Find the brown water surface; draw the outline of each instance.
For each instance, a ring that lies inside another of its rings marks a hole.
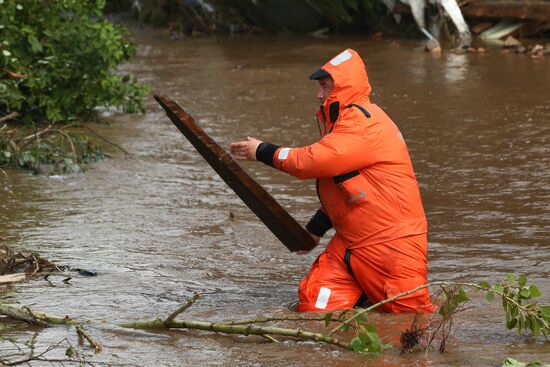
[[[94,360],[135,365],[344,366],[354,365],[499,366],[507,356],[526,361],[540,359],[550,363],[550,344],[506,331],[499,302],[487,303],[480,294],[472,294],[474,307],[457,317],[454,338],[443,355],[436,352],[399,356],[397,347],[378,356],[362,356],[318,343],[288,341],[276,344],[258,338],[232,337],[192,331],[149,332],[120,330],[114,323],[166,316],[197,291],[205,296],[183,315],[192,319],[220,320],[293,313],[287,307],[296,300],[297,284],[322,248],[304,256],[289,253],[210,168],[169,121],[151,97],[144,116],[115,115],[108,118],[112,126],[92,125],[96,130],[134,154],[133,160],[110,148],[113,158],[94,165],[88,173],[59,176],[34,176],[27,172],[11,171],[0,182],[0,234],[15,248],[37,251],[57,263],[98,271],[97,278],[74,277],[67,285],[53,278],[54,288],[41,279],[20,285],[9,296],[10,300],[55,314],[93,321],[92,333],[105,349]],[[430,280],[500,281],[508,272],[523,272],[544,292],[543,302],[550,303],[550,142],[550,62],[518,55],[498,53],[432,56],[421,51],[416,42],[341,38],[249,37],[170,40],[163,35],[148,31],[137,35],[140,53],[126,68],[151,85],[155,92],[176,99],[221,146],[250,135],[286,146],[306,145],[319,138],[315,119],[317,85],[306,77],[342,48],[353,47],[365,58],[373,89],[372,100],[385,108],[404,134],[420,184],[430,227],[429,274]],[[243,163],[244,168],[302,223],[306,221],[319,205],[312,181],[301,182],[258,163]],[[398,326],[410,322],[409,316],[377,315],[372,318],[389,338],[398,336]],[[73,331],[60,327],[40,331],[37,342],[42,345],[53,344],[69,334],[74,343]],[[303,327],[320,328],[314,323]]]

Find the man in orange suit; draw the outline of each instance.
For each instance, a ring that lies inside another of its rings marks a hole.
[[[327,311],[363,305],[367,300],[372,304],[427,283],[427,225],[418,186],[404,139],[397,127],[381,108],[370,102],[371,88],[364,63],[355,50],[347,49],[336,56],[311,75],[310,79],[319,81],[320,87],[318,95],[322,105],[317,115],[321,128],[321,139],[312,145],[296,148],[282,147],[252,138],[229,145],[232,153],[237,160],[258,160],[301,179],[316,178],[321,207],[305,227],[317,241],[329,229],[334,227],[336,233],[299,286],[299,311]],[[387,312],[429,312],[433,310],[427,289],[422,289],[382,306],[378,309]]]

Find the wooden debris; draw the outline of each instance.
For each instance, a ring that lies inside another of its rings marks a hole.
[[[57,266],[45,259],[40,257],[38,254],[25,254],[15,251],[6,245],[0,245],[0,275],[3,275],[15,273],[24,273],[28,275],[34,275],[46,271],[61,271]]]
[[[503,46],[506,48],[511,48],[521,46],[521,44],[517,39],[512,36],[508,36],[504,42]]]
[[[16,274],[1,275],[0,278],[0,285],[7,284],[15,283],[25,281],[27,277],[25,273],[14,273]]]
[[[500,39],[515,32],[525,25],[527,23],[506,19],[502,19],[504,20],[499,21],[496,25],[484,31],[479,36],[484,39],[491,39],[495,40]]]
[[[493,26],[493,23],[489,22],[482,22],[471,27],[471,29],[472,33],[477,34],[479,34],[484,31]]]
[[[538,0],[531,1],[483,0],[476,1],[473,1],[460,8],[465,17],[499,18],[523,19],[528,20],[546,20],[550,19],[550,2]]]
[[[540,58],[544,57],[545,53],[545,49],[542,45],[538,44],[534,46],[529,52],[531,56],[531,58]]]

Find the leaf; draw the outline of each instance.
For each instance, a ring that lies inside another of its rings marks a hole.
[[[518,320],[516,318],[513,318],[508,321],[507,320],[506,327],[510,330],[517,326]]]
[[[453,303],[454,302],[457,304],[463,303],[469,300],[469,298],[466,293],[462,287],[461,286],[458,290],[458,293],[454,295],[453,299]]]
[[[65,351],[65,355],[69,358],[74,358],[76,356],[76,352],[74,348],[71,346]]]
[[[354,352],[359,353],[360,353],[364,350],[363,345],[360,338],[356,336],[351,340],[350,344]]]
[[[339,328],[340,331],[344,332],[348,332],[349,330],[349,324],[347,324],[343,323]]]
[[[359,323],[368,323],[368,316],[366,312],[365,313],[363,309],[358,309],[355,313],[355,315],[359,315],[354,319]]]
[[[483,281],[479,283],[479,287],[480,286],[484,288],[489,289],[491,288],[490,284],[486,281]]]
[[[377,328],[375,325],[371,324],[368,324],[364,326],[367,331],[372,332],[376,332]]]
[[[527,278],[524,274],[520,275],[518,280],[518,284],[520,287],[524,287],[525,286],[527,282]]]
[[[529,288],[530,294],[532,299],[533,298],[537,298],[542,296],[542,294],[538,288],[538,287],[534,285],[530,285]]]
[[[535,338],[539,336],[540,334],[540,327],[541,325],[539,323],[540,320],[534,318],[532,324],[531,330]]]
[[[325,327],[326,327],[330,324],[332,317],[333,314],[331,313],[327,313],[325,316]]]
[[[498,283],[493,286],[493,289],[495,292],[502,293],[504,289],[503,285],[499,283]]]
[[[518,361],[512,358],[508,358],[503,362],[502,367],[525,367],[526,365],[525,363]]]
[[[527,288],[522,288],[520,292],[520,295],[524,298],[530,298],[530,290]]]
[[[541,306],[540,308],[540,312],[543,317],[546,318],[550,318],[550,306]]]
[[[494,293],[493,291],[489,291],[488,293],[487,291],[486,297],[487,301],[493,301],[494,299]]]
[[[511,273],[509,274],[507,274],[506,279],[511,282],[515,282],[517,278],[515,274]]]

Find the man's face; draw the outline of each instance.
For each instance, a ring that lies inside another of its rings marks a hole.
[[[332,78],[329,76],[327,76],[320,79],[319,80],[320,89],[317,95],[322,105],[324,103],[331,93],[334,87],[334,83]]]

